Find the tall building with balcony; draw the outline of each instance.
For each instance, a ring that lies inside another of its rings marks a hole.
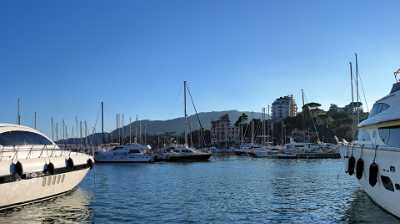
[[[297,112],[297,106],[292,94],[288,96],[286,96],[278,98],[273,102],[272,107],[272,118],[273,122],[279,122],[287,118],[288,117],[292,117],[296,116]]]
[[[211,144],[216,145],[226,145],[233,142],[237,141],[239,137],[239,129],[235,127],[233,127],[229,118],[229,117],[228,113],[222,116],[217,120],[211,122]]]

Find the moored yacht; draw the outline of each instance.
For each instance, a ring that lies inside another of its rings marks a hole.
[[[346,172],[350,175],[356,177],[362,188],[370,197],[374,202],[387,211],[400,218],[400,207],[398,203],[400,199],[400,82],[397,81],[389,94],[376,102],[373,107],[367,119],[361,122],[358,126],[355,138],[352,143],[343,143],[341,150],[341,154],[346,160]]]
[[[295,142],[291,137],[290,143],[285,144],[283,148],[283,152],[289,154],[308,153],[318,153],[322,152],[323,147],[319,144],[313,143],[299,142]]]
[[[257,158],[274,158],[278,155],[282,153],[282,148],[279,146],[270,145],[266,145],[258,148],[256,148],[249,152],[250,155]]]
[[[198,150],[186,146],[182,146],[176,145],[178,146],[171,146],[166,148],[162,150],[161,158],[160,159],[165,161],[176,162],[181,162],[186,161],[184,162],[203,161],[207,161],[211,158],[211,153],[209,152],[205,152]]]
[[[78,185],[93,166],[93,158],[86,154],[62,150],[50,139],[39,131],[25,126],[10,124],[0,124],[0,209],[8,208],[54,197],[72,190]]]
[[[256,149],[258,149],[262,147],[258,145],[253,143],[244,143],[239,145],[239,148],[234,151],[236,155],[250,155],[248,154]]]
[[[101,163],[145,163],[154,161],[154,156],[147,152],[152,148],[149,146],[138,144],[128,144],[126,145],[114,146],[111,150],[99,151],[95,153],[95,158],[96,162]]]
[[[188,128],[189,126],[188,121],[187,110],[186,105],[187,83],[188,82],[184,81],[184,116],[185,120],[184,125],[184,137],[185,141],[184,145],[176,145],[168,147],[162,149],[160,155],[157,156],[157,160],[168,161],[172,162],[187,161],[191,162],[200,161],[208,161],[212,154],[209,150],[203,151],[197,150],[189,146],[188,135]],[[201,123],[199,117],[198,119],[201,127]],[[194,104],[192,100],[193,106]]]

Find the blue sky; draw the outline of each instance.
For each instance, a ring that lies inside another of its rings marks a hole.
[[[63,119],[72,126],[75,116],[93,125],[98,114],[100,101],[105,101],[106,129],[110,131],[115,125],[115,113],[124,113],[126,121],[137,114],[142,118],[155,119],[173,118],[182,115],[182,80],[188,80],[198,108],[203,111],[234,109],[258,111],[279,96],[293,94],[300,102],[300,89],[305,89],[307,100],[319,102],[327,108],[331,102],[342,106],[350,100],[348,62],[354,59],[354,51],[359,53],[360,69],[369,105],[388,92],[394,80],[392,72],[400,66],[399,55],[400,21],[398,15],[399,1],[311,1],[281,0],[267,1],[207,0],[155,1],[151,0],[123,1],[98,1],[0,1],[0,80],[2,88],[0,117],[2,122],[14,122],[16,115],[16,99],[21,96],[23,107],[23,124],[32,125],[34,110],[39,114],[39,128],[48,133],[50,116],[59,121]]]

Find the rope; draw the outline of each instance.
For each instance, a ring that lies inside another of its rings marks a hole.
[[[193,108],[195,111],[196,117],[198,121],[200,128],[200,134],[202,139],[202,143],[203,147],[205,145],[205,141],[203,131],[204,129],[199,116],[198,113],[196,106],[195,106],[193,98],[191,93],[189,87],[187,87],[187,90],[190,97]]]
[[[362,158],[364,149],[364,144],[362,144],[361,147],[360,158]]]
[[[364,88],[363,81],[361,77],[361,75],[359,75],[360,83],[361,83],[361,87],[363,95],[364,100],[366,105],[367,111],[369,111],[369,108],[368,103],[366,99],[365,89]]]
[[[377,153],[377,151],[379,146],[377,144],[376,146],[374,156],[373,162],[374,164],[376,159]]]

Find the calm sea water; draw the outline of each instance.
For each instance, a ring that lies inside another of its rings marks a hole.
[[[98,164],[85,179],[77,190],[65,196],[49,201],[26,206],[0,213],[0,223],[6,223],[158,223],[162,224],[169,223],[395,223],[400,222],[373,204],[364,192],[360,190],[354,178],[350,178],[344,174],[342,160],[278,160],[258,159],[230,156],[232,157],[214,157],[211,162],[174,164],[170,163],[140,164]]]

